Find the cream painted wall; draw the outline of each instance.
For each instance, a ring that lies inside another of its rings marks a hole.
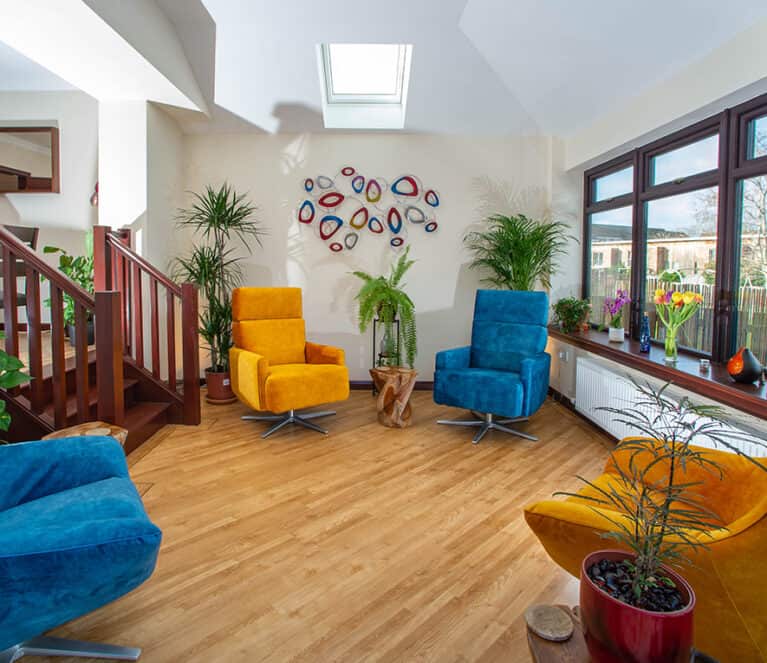
[[[599,118],[589,126],[567,138],[566,168],[570,169],[606,159],[665,134],[756,96],[767,91],[767,19],[763,19],[677,74],[639,93],[635,97]]]
[[[84,231],[95,223],[96,210],[88,203],[97,179],[98,128],[97,101],[80,91],[58,91],[54,92],[0,92],[0,126],[58,126],[60,138],[61,193],[17,194],[0,195],[0,223],[6,223]]]
[[[410,228],[411,254],[418,261],[407,277],[407,289],[416,303],[419,345],[417,364],[420,380],[432,380],[435,351],[468,343],[474,294],[479,284],[479,275],[467,268],[469,258],[462,246],[462,236],[483,210],[498,211],[505,204],[537,217],[547,210],[572,215],[574,195],[568,180],[554,174],[562,160],[562,145],[541,137],[501,137],[490,138],[363,133],[357,134],[312,134],[267,136],[247,134],[186,136],[186,171],[183,188],[200,192],[207,183],[217,186],[226,180],[260,207],[259,216],[270,234],[246,261],[245,283],[251,285],[294,285],[304,289],[304,309],[309,339],[344,347],[352,379],[367,380],[372,353],[370,333],[360,334],[356,327],[354,298],[359,282],[349,273],[357,268],[376,273],[386,272],[395,257],[383,238],[364,234],[355,250],[334,255],[310,228],[297,223],[294,212],[303,199],[301,184],[305,177],[325,173],[333,176],[344,165],[351,164],[363,173],[391,179],[398,174],[413,173],[442,193],[442,204],[437,212],[441,228],[431,236],[416,228]],[[554,293],[573,289],[574,274],[562,274],[554,284]],[[575,255],[580,255],[579,246],[573,245]]]

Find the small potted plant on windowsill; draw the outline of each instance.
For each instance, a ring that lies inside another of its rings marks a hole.
[[[591,309],[591,305],[589,301],[584,299],[578,299],[574,297],[567,297],[559,300],[553,307],[556,318],[563,332],[568,333],[572,333],[580,331],[589,326],[587,322]]]
[[[723,526],[722,518],[706,506],[704,496],[694,489],[702,484],[688,479],[687,472],[694,470],[712,473],[727,482],[726,472],[708,450],[695,444],[703,439],[748,459],[758,468],[767,471],[767,466],[743,453],[736,443],[749,438],[723,422],[720,408],[694,405],[685,397],[678,401],[665,396],[667,385],[659,389],[634,383],[638,395],[627,408],[598,408],[643,436],[621,440],[610,455],[613,477],[608,485],[583,480],[592,490],[587,493],[563,493],[585,501],[614,528],[605,535],[619,542],[625,550],[597,550],[582,560],[580,598],[581,619],[589,652],[594,663],[615,663],[619,661],[688,663],[692,654],[694,591],[681,575],[669,567],[688,561],[688,552],[707,548],[707,538],[711,532]],[[636,650],[637,634],[643,634],[641,651]]]
[[[622,343],[625,339],[625,331],[623,323],[623,315],[624,307],[632,301],[625,291],[619,289],[615,297],[606,299],[604,305],[605,313],[608,320],[608,340],[611,342],[617,342]]]

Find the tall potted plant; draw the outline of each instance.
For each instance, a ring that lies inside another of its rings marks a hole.
[[[84,290],[92,295],[94,291],[94,271],[93,234],[89,230],[85,237],[85,254],[80,256],[73,256],[63,249],[55,246],[45,246],[42,251],[47,254],[59,253],[59,270]],[[70,344],[75,346],[75,307],[73,298],[65,293],[63,297],[64,303],[63,315]],[[87,322],[87,343],[91,346],[94,342],[94,325],[92,315],[89,311]],[[46,300],[46,304],[50,306],[50,300]]]
[[[588,555],[583,562],[581,572],[580,610],[588,648],[594,663],[616,663],[620,661],[686,663],[690,661],[695,594],[689,584],[671,566],[686,560],[690,550],[707,547],[706,535],[715,527],[723,525],[720,518],[706,507],[695,487],[701,485],[684,478],[688,468],[699,468],[727,480],[724,470],[706,450],[694,444],[706,437],[719,446],[746,457],[735,443],[745,436],[724,424],[719,408],[693,405],[685,396],[679,402],[664,395],[667,385],[658,390],[635,383],[637,397],[631,406],[624,408],[601,408],[642,436],[620,441],[611,455],[616,479],[607,486],[583,480],[592,488],[589,495],[567,493],[600,508],[595,511],[614,528],[607,534],[629,550],[601,550]],[[642,651],[637,651],[637,634],[642,634]],[[767,466],[750,459],[759,468],[767,471]]]
[[[257,208],[225,182],[218,190],[208,185],[203,194],[193,193],[194,202],[190,208],[178,210],[177,223],[180,228],[191,228],[197,235],[198,241],[187,256],[176,258],[174,266],[175,279],[194,283],[199,287],[203,300],[199,332],[210,352],[211,365],[206,369],[207,399],[210,403],[228,403],[235,398],[230,386],[229,369],[229,350],[232,345],[232,322],[231,291],[242,281],[241,260],[231,242],[235,237],[251,253],[253,240],[261,247],[261,237],[266,233],[254,217]]]
[[[409,259],[409,246],[393,266],[388,277],[380,276],[376,277],[362,271],[354,271],[354,275],[362,280],[363,284],[355,298],[359,302],[358,321],[360,331],[364,333],[376,318],[383,323],[384,331],[381,354],[387,365],[401,365],[400,339],[404,347],[406,360],[410,368],[413,368],[417,347],[415,312],[414,304],[402,288],[402,279],[415,261]],[[395,330],[395,322],[399,318],[399,338]]]
[[[469,232],[463,240],[473,257],[470,267],[488,273],[482,281],[502,289],[532,291],[538,282],[545,289],[551,288],[551,278],[557,269],[557,258],[566,252],[568,240],[578,241],[567,234],[568,228],[564,223],[553,221],[538,221],[521,214],[509,216],[494,214],[484,221],[486,228]]]

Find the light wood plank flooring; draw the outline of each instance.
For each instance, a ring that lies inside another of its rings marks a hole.
[[[577,583],[550,561],[523,521],[522,506],[561,489],[577,488],[576,473],[597,476],[612,443],[561,405],[549,401],[525,428],[541,438],[537,444],[492,431],[479,446],[472,446],[470,430],[436,425],[437,417],[458,418],[466,413],[435,405],[428,391],[413,394],[414,426],[403,431],[379,426],[370,392],[356,392],[338,407],[338,416],[324,420],[332,431],[328,437],[296,428],[261,441],[262,424],[240,421],[245,406],[204,407],[201,427],[167,426],[128,459],[150,516],[165,533],[158,568],[150,580],[133,593],[56,631],[56,635],[144,647],[143,663],[211,662],[442,661],[529,661],[523,616],[526,606],[539,602],[577,603]]]

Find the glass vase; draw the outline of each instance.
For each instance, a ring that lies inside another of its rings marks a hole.
[[[677,328],[673,327],[667,327],[664,346],[665,352],[664,358],[667,363],[676,363],[678,355],[677,340]]]

